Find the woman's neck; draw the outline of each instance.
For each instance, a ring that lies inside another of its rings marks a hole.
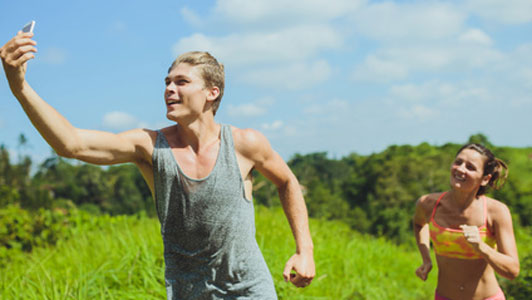
[[[449,191],[449,196],[450,200],[455,206],[461,210],[464,210],[470,206],[472,202],[478,198],[477,194],[478,190],[478,189],[471,191],[462,191],[454,189],[451,189],[450,193]]]

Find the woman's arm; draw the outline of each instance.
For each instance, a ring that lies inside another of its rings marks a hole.
[[[493,222],[493,229],[497,243],[497,249],[492,248],[481,240],[478,232],[478,228],[474,226],[463,226],[465,236],[468,242],[479,251],[482,256],[493,268],[497,273],[506,278],[513,279],[519,275],[520,268],[511,215],[507,206],[499,201],[491,200],[491,207],[487,210]]]
[[[413,221],[414,234],[416,239],[417,245],[422,258],[422,264],[416,271],[416,275],[421,279],[425,281],[427,279],[428,275],[432,268],[432,263],[430,255],[430,242],[429,227],[427,221],[427,209],[428,195],[420,197],[416,204],[416,208],[414,216]]]

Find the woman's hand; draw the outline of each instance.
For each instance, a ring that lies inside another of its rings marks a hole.
[[[467,242],[471,244],[476,250],[478,250],[482,241],[481,237],[480,236],[479,230],[477,226],[464,225],[460,225],[460,227],[463,231],[464,236]]]
[[[421,280],[426,281],[427,277],[428,279],[428,274],[429,274],[432,268],[432,262],[425,262],[427,263],[423,263],[416,271],[416,274]]]

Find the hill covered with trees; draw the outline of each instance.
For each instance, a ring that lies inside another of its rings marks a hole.
[[[13,268],[11,260],[34,250],[65,243],[71,237],[79,237],[80,232],[96,230],[109,230],[101,226],[100,219],[120,220],[119,215],[133,215],[145,217],[155,217],[153,200],[149,190],[142,177],[133,165],[121,165],[104,168],[61,158],[53,154],[37,166],[26,156],[10,157],[8,149],[0,145],[0,267]],[[310,215],[314,220],[313,233],[326,235],[330,221],[355,232],[347,235],[372,237],[377,240],[385,240],[414,253],[411,257],[418,257],[413,244],[411,220],[416,200],[423,194],[447,190],[449,186],[450,166],[460,145],[451,143],[438,146],[423,143],[417,146],[407,145],[393,145],[380,152],[367,155],[351,154],[338,159],[328,157],[327,153],[296,154],[287,162],[299,180],[304,193]],[[509,206],[513,216],[521,262],[521,275],[513,283],[502,281],[506,290],[513,290],[512,295],[524,295],[531,293],[532,245],[530,235],[532,231],[532,148],[516,148],[492,145],[484,135],[478,134],[470,137],[469,141],[485,144],[500,158],[507,162],[510,170],[508,180],[501,190],[489,192],[491,196],[504,202]],[[264,212],[262,206],[278,212],[280,204],[275,187],[260,175],[255,173],[253,194],[260,211]],[[351,294],[345,294],[346,299],[365,299],[365,294],[358,294],[353,286]],[[337,266],[345,276],[349,276],[349,265]],[[334,253],[335,257],[340,260],[351,251],[344,249],[347,253]],[[335,251],[330,247],[342,249],[339,245],[331,245],[319,251]],[[289,243],[290,237],[284,237],[278,243]],[[424,288],[418,292],[425,296]],[[343,242],[350,244],[349,237]],[[314,295],[324,295],[321,291]],[[416,261],[412,268],[418,267]]]

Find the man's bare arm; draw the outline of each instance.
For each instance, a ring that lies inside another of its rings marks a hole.
[[[143,160],[149,161],[151,143],[150,132],[138,129],[118,134],[99,131],[79,129],[74,126],[36,93],[25,79],[27,61],[34,57],[36,42],[31,39],[32,33],[19,33],[0,49],[0,54],[6,76],[13,94],[18,100],[34,126],[48,143],[59,155],[71,158],[76,158],[90,163],[101,164],[111,164],[129,162],[134,162],[138,163]]]
[[[286,264],[283,274],[285,280],[290,281],[295,285],[299,287],[303,287],[309,284],[315,275],[315,267],[313,257],[313,244],[309,228],[307,210],[300,187],[297,179],[284,161],[271,147],[268,141],[263,135],[256,131],[248,129],[242,131],[242,142],[237,146],[243,156],[251,160],[255,168],[267,178],[273,182],[277,187],[282,205],[291,228],[296,244],[296,252],[289,260]],[[294,275],[289,274],[293,269],[297,273]]]

